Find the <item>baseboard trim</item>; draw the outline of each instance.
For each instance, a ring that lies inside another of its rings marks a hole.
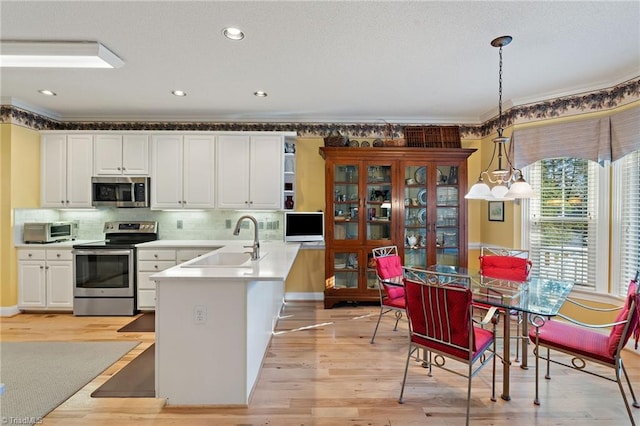
[[[313,293],[311,292],[287,292],[285,295],[285,301],[324,301],[324,293],[318,292]]]
[[[17,308],[17,304],[13,306],[5,307],[0,307],[0,317],[10,317],[18,314],[22,312]]]

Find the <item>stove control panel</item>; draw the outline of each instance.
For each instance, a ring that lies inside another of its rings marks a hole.
[[[158,223],[155,221],[122,222],[115,221],[113,222],[105,222],[103,232],[111,234],[118,233],[157,233]]]

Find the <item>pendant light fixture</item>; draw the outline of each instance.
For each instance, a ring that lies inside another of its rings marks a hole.
[[[474,184],[465,196],[466,199],[505,200],[511,200],[523,198],[530,198],[534,193],[530,185],[525,181],[521,170],[514,168],[508,155],[507,145],[510,138],[503,136],[502,97],[502,48],[512,41],[512,36],[501,36],[491,41],[491,46],[499,48],[499,111],[497,137],[493,140],[494,147],[491,159],[486,169],[481,172],[477,183]],[[497,153],[497,168],[491,171],[489,170],[493,163]],[[493,188],[489,187],[488,183],[492,184]],[[507,161],[503,165],[503,159]]]

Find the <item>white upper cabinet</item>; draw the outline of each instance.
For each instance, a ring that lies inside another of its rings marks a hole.
[[[60,134],[44,134],[41,140],[41,207],[72,208],[80,208],[91,207],[91,178],[93,171],[93,135],[77,134],[68,135]]]
[[[222,135],[218,137],[217,162],[217,207],[224,209],[282,209],[283,199],[282,187],[283,183],[283,150],[284,144],[282,135]]]
[[[95,136],[94,149],[94,169],[96,175],[126,175],[145,176],[149,174],[149,143],[147,135],[119,135],[101,134]]]
[[[214,191],[215,147],[216,136],[212,135],[156,135],[152,136],[151,149],[151,209],[209,209],[215,207]]]

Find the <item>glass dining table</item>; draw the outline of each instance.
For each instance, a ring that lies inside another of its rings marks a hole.
[[[429,271],[455,274],[469,277],[474,302],[487,306],[494,306],[499,308],[503,319],[503,391],[500,397],[505,400],[510,400],[510,382],[509,377],[511,363],[510,356],[510,323],[511,313],[515,311],[522,313],[522,355],[521,368],[527,369],[528,321],[529,315],[535,315],[549,318],[557,315],[572,290],[573,282],[541,278],[531,274],[526,281],[515,281],[493,278],[481,275],[476,271],[461,267],[441,265],[434,265],[427,268]]]

